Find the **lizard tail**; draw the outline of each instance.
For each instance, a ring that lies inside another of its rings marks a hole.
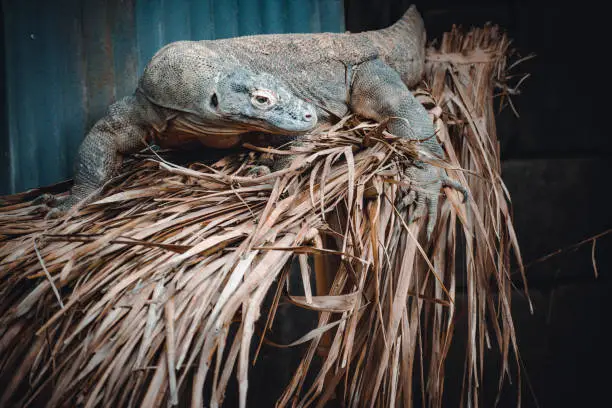
[[[422,77],[423,73],[425,57],[426,35],[424,23],[420,14],[414,5],[411,5],[401,18],[397,22],[390,26],[377,32],[385,39],[382,52],[386,63],[392,66],[401,76],[404,83],[408,86],[412,86],[418,83]]]
[[[405,34],[416,34],[419,32],[424,31],[424,23],[420,14],[417,9],[415,5],[411,5],[408,9],[398,21],[391,26],[386,30],[403,32],[405,36]]]

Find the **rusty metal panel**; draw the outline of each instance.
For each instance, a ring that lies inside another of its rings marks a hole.
[[[3,70],[5,74],[3,91],[6,104],[6,124],[0,135],[3,161],[0,194],[5,194],[52,183],[71,177],[74,158],[79,145],[86,132],[105,112],[110,103],[133,92],[139,76],[148,61],[159,48],[172,41],[213,39],[262,33],[311,32],[325,31],[340,32],[344,30],[344,7],[341,0],[55,0],[2,0],[2,14],[4,46]]]

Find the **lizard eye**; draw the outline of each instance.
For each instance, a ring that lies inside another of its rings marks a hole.
[[[260,109],[268,109],[275,105],[278,99],[276,95],[272,91],[266,90],[256,90],[252,92],[251,99],[252,104],[256,107]]]

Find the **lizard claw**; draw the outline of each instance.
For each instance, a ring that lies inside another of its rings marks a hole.
[[[444,169],[421,162],[417,166],[412,166],[408,169],[407,174],[411,181],[411,189],[406,196],[403,197],[399,205],[400,209],[413,206],[408,219],[408,224],[422,217],[427,213],[428,219],[426,228],[427,238],[429,240],[435,227],[438,211],[439,194],[442,187],[450,187],[463,193],[463,202],[466,202],[468,197],[468,191],[463,185],[447,177]]]

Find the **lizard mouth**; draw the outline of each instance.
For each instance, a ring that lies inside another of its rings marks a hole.
[[[192,115],[182,115],[173,119],[172,124],[173,129],[196,136],[203,135],[222,137],[227,137],[252,132],[259,132],[278,135],[295,136],[302,135],[315,127],[316,122],[310,126],[296,129],[288,126],[279,126],[269,121],[260,118],[238,117],[226,117],[216,121],[207,121],[199,117]]]
[[[247,126],[249,129],[249,131],[260,131],[265,133],[269,133],[273,134],[282,135],[294,136],[301,135],[313,129],[314,125],[307,128],[299,129],[294,129],[287,127],[280,127],[265,121],[260,121],[259,123],[253,122]]]
[[[315,128],[317,124],[317,117],[314,110],[302,113],[302,119],[293,115],[289,117],[269,117],[265,118],[242,115],[232,115],[222,116],[223,127],[231,128],[236,131],[251,132],[261,132],[282,135],[301,135]]]

